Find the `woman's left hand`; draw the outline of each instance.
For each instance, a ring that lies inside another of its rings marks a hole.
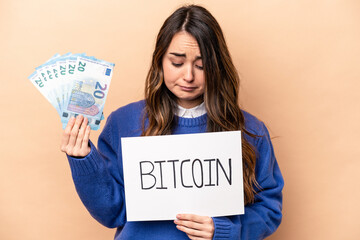
[[[177,226],[176,227],[180,230],[186,233],[188,237],[192,240],[202,239],[212,239],[214,234],[214,225],[213,220],[211,217],[205,216],[201,216],[193,214],[179,214],[178,213],[177,218],[174,222]]]

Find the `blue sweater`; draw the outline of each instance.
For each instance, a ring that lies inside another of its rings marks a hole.
[[[146,239],[167,240],[188,239],[187,235],[178,229],[172,221],[127,222],[124,191],[123,171],[121,145],[120,137],[140,136],[144,101],[139,101],[120,108],[109,116],[103,131],[99,137],[97,150],[91,141],[91,152],[84,158],[75,158],[68,156],[74,182],[78,193],[83,203],[94,218],[102,224],[111,228],[117,227],[115,239]],[[275,157],[269,134],[264,124],[248,113],[243,111],[245,119],[245,126],[248,131],[261,137],[254,138],[248,137],[246,138],[257,150],[256,178],[263,190],[256,195],[254,204],[245,206],[245,214],[241,215],[218,217],[213,218],[215,230],[213,239],[262,239],[271,234],[276,230],[281,221],[283,179]],[[196,118],[180,118],[173,134],[201,133],[206,131],[207,114]]]

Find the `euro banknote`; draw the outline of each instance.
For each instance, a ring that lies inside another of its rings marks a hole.
[[[85,53],[77,54],[68,53],[63,55],[56,54],[39,67],[28,77],[31,82],[40,92],[53,106],[59,114],[63,128],[65,128],[70,118],[73,116],[75,117],[80,114],[88,118],[91,129],[96,130],[100,128],[100,123],[104,118],[103,111],[113,72],[114,64],[97,58],[88,56]]]

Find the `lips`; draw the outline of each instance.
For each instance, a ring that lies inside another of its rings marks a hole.
[[[183,86],[179,86],[181,90],[189,92],[193,91],[197,88],[195,87],[191,87]]]

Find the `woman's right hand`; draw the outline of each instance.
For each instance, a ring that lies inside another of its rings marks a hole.
[[[84,157],[89,154],[91,149],[89,145],[90,127],[88,124],[88,119],[83,117],[81,114],[76,117],[71,117],[63,133],[61,144],[61,151],[66,153],[67,155],[75,157]]]

